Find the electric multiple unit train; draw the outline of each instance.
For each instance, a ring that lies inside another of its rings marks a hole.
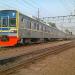
[[[59,39],[71,38],[73,36],[69,34],[67,34],[65,33],[56,28],[54,28],[50,26],[49,26],[46,24],[42,22],[27,16],[18,12],[19,11],[13,10],[1,10],[0,13],[0,46],[13,46],[17,44],[18,43],[25,43],[31,41],[44,40]]]

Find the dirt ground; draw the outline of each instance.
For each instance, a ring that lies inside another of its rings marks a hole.
[[[46,48],[55,46],[60,45],[62,44],[72,42],[70,41],[60,41],[58,42],[53,42],[41,44],[28,46],[19,47],[15,48],[11,48],[7,50],[1,50],[0,48],[0,59],[5,59],[7,56],[7,58],[14,57],[25,54],[26,53],[27,53],[38,50]]]
[[[73,49],[70,49],[55,55],[51,55],[47,57],[46,57],[42,60],[32,63],[29,67],[25,68],[23,68],[12,74],[10,75],[75,75],[75,48],[71,48]]]

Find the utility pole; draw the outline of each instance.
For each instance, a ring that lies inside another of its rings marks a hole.
[[[39,17],[39,7],[38,9],[38,13],[37,22],[38,20],[37,30],[39,30],[39,20],[40,22]]]
[[[75,14],[75,8],[74,10],[74,16]]]
[[[75,23],[75,10],[74,13],[66,16],[61,16],[49,17],[45,17],[41,18],[43,20],[47,23],[52,22],[52,23],[56,23],[58,25],[63,27],[60,27],[63,32],[65,29],[66,28],[71,30],[71,33],[73,29],[72,25],[73,27]],[[70,26],[69,28],[67,27]],[[71,27],[72,27],[72,28],[71,29]]]
[[[39,19],[39,7],[38,9],[38,21]]]

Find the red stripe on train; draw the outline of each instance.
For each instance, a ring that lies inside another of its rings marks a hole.
[[[17,44],[20,39],[16,36],[8,36],[8,39],[10,40],[6,41],[2,41],[0,37],[0,46],[13,46]]]

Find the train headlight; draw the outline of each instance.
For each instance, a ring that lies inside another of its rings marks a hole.
[[[9,41],[9,37],[5,35],[2,35],[1,37],[1,41],[5,42]]]
[[[16,33],[18,31],[16,30],[11,30],[11,32]]]

